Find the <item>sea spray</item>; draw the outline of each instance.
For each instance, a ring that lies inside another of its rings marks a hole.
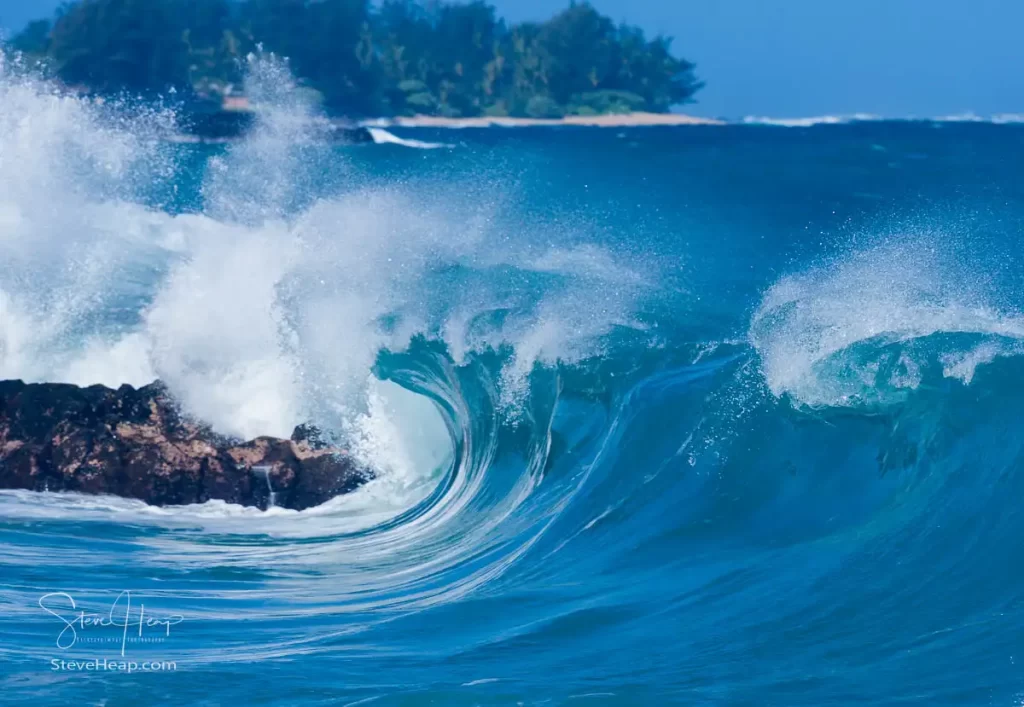
[[[974,376],[969,360],[979,364],[1020,349],[1024,336],[1024,317],[1011,311],[1002,311],[988,304],[984,288],[963,264],[946,256],[934,243],[942,234],[924,237],[892,237],[888,243],[855,251],[803,272],[781,278],[766,291],[750,325],[750,342],[758,351],[766,381],[774,395],[789,395],[798,403],[813,406],[851,405],[899,400],[921,383],[922,369],[946,362],[945,373],[968,381]],[[977,346],[982,354],[968,354]]]
[[[442,342],[450,359],[464,363],[480,352],[507,350],[498,392],[503,423],[518,423],[529,404],[529,378],[535,366],[567,365],[601,353],[601,338],[617,326],[633,326],[631,308],[649,282],[602,248],[593,245],[529,248],[511,244],[486,200],[461,201],[455,190],[418,189],[414,186],[362,187],[343,150],[327,149],[316,141],[322,118],[275,56],[249,56],[246,89],[256,110],[255,128],[247,139],[224,147],[176,147],[159,139],[175,121],[164,111],[126,104],[120,107],[66,94],[44,81],[7,72],[2,78],[0,179],[18,187],[4,193],[3,263],[0,375],[28,380],[141,385],[160,377],[187,411],[227,434],[248,438],[264,434],[286,437],[296,424],[313,420],[403,487],[420,487],[414,479],[433,479],[454,445],[432,401],[376,379],[372,371],[381,351],[403,351],[417,336]],[[197,201],[169,210],[153,197],[154,187],[195,164],[194,152],[207,157]],[[319,190],[326,169],[345,176],[340,191]]]

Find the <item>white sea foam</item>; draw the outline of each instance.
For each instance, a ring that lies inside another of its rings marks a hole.
[[[402,503],[425,492],[420,481],[432,475],[450,449],[446,429],[432,403],[374,379],[370,372],[381,348],[402,349],[416,333],[441,333],[458,361],[481,349],[509,345],[516,351],[507,369],[506,407],[513,418],[534,364],[576,359],[593,352],[602,334],[628,321],[638,279],[601,249],[589,247],[526,255],[509,251],[480,201],[439,203],[410,189],[349,189],[343,194],[310,199],[311,183],[302,157],[312,112],[279,64],[258,58],[247,90],[261,111],[254,136],[229,148],[206,169],[202,213],[174,214],[140,204],[154,179],[173,178],[167,144],[157,139],[172,121],[160,112],[141,113],[130,119],[0,65],[0,378],[112,385],[163,379],[186,409],[224,432],[241,436],[288,435],[296,424],[310,419],[347,434],[355,452],[384,473],[364,494]],[[431,287],[429,281],[439,270],[466,263],[482,268],[512,268],[555,278],[550,297],[510,299],[490,283],[465,290]],[[504,306],[513,310],[503,325],[483,333],[457,324]],[[595,298],[599,283],[615,283]]]
[[[768,125],[782,127],[810,127],[820,125],[828,125],[845,124],[853,122],[874,121],[882,120],[883,118],[873,114],[859,113],[851,115],[831,115],[785,118],[779,118],[764,116],[747,116],[741,121],[746,124]]]
[[[750,325],[750,340],[759,353],[766,382],[774,395],[788,395],[800,403],[813,406],[850,405],[866,401],[883,402],[902,389],[914,389],[921,383],[921,366],[937,357],[945,375],[970,383],[978,366],[1019,349],[1024,337],[1024,318],[1017,313],[1001,311],[989,305],[980,287],[953,263],[947,263],[928,239],[894,239],[888,244],[855,253],[801,274],[782,278],[766,291]],[[948,351],[915,351],[909,343],[938,334],[968,334],[975,343]]]
[[[828,115],[796,117],[746,116],[739,122],[743,124],[803,128],[824,125],[843,125],[853,123],[887,121],[893,122],[922,121],[938,123],[979,123],[1010,124],[1024,122],[1024,114],[1004,113],[983,116],[971,111],[961,113],[929,117],[913,116],[884,116],[868,113],[858,113],[843,115]]]
[[[439,143],[410,139],[401,138],[382,128],[372,127],[367,128],[375,144],[391,144],[418,149],[434,149],[451,148],[455,146],[447,143]]]
[[[931,118],[934,122],[961,123],[970,123],[987,122],[987,119],[971,111],[961,113],[938,116]]]

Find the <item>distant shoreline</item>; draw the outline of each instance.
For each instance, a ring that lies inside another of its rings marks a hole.
[[[360,121],[361,126],[382,128],[395,127],[459,129],[505,127],[510,128],[548,126],[572,126],[614,128],[695,125],[726,125],[724,121],[697,117],[682,114],[637,112],[624,114],[606,114],[590,116],[568,116],[558,119],[542,119],[499,117],[451,118],[422,115],[406,117],[382,118]]]
[[[747,118],[736,122],[678,114],[630,113],[587,116],[569,116],[559,119],[538,119],[503,117],[448,118],[424,115],[374,118],[359,120],[319,117],[310,118],[310,129],[315,136],[329,142],[352,144],[373,143],[394,143],[423,148],[450,147],[447,143],[410,140],[388,133],[389,129],[437,129],[441,130],[564,127],[619,129],[654,127],[728,126],[774,129],[808,129],[870,123],[928,123],[937,126],[952,124],[1012,125],[1024,126],[1024,114],[1002,114],[985,118],[972,115],[935,118],[905,118],[891,119],[863,115],[784,119],[762,118]],[[233,108],[213,112],[203,111],[187,117],[182,124],[183,132],[173,137],[175,142],[195,142],[218,143],[243,138],[257,121],[259,112],[250,108]]]

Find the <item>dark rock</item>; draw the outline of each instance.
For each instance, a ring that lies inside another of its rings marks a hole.
[[[292,441],[298,443],[305,443],[315,450],[325,449],[331,445],[325,440],[323,432],[315,426],[310,424],[301,424],[294,429],[291,438]]]
[[[186,135],[203,140],[234,140],[243,139],[252,132],[257,124],[257,116],[254,112],[243,110],[222,110],[209,108],[205,110],[194,110],[185,112],[180,126]],[[373,134],[365,127],[349,124],[341,124],[326,120],[311,121],[307,127],[310,138],[320,141],[350,145],[373,144]]]
[[[359,126],[349,127],[345,127],[334,125],[325,130],[325,138],[330,141],[343,144],[356,145],[369,144],[373,144],[375,141],[372,134],[367,128]]]
[[[138,389],[126,385],[116,390],[100,386],[85,388],[62,384],[26,384],[21,381],[0,381],[0,489],[108,494],[137,499],[156,506],[192,504],[215,500],[265,509],[271,505],[300,510],[319,505],[336,496],[351,492],[373,477],[357,465],[344,450],[327,445],[320,431],[309,425],[299,426],[290,440],[265,437],[246,442],[215,434],[209,427],[181,415],[160,381]]]

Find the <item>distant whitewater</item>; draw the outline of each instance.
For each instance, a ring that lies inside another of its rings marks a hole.
[[[972,112],[929,117],[925,116],[910,116],[898,117],[861,113],[846,115],[827,115],[806,117],[784,118],[761,116],[747,116],[738,122],[750,125],[767,125],[783,127],[810,127],[820,125],[840,125],[854,123],[887,121],[896,122],[916,122],[955,123],[970,122],[1000,124],[1011,124],[1024,122],[1024,115],[1008,113],[994,114],[990,116],[981,116]]]

